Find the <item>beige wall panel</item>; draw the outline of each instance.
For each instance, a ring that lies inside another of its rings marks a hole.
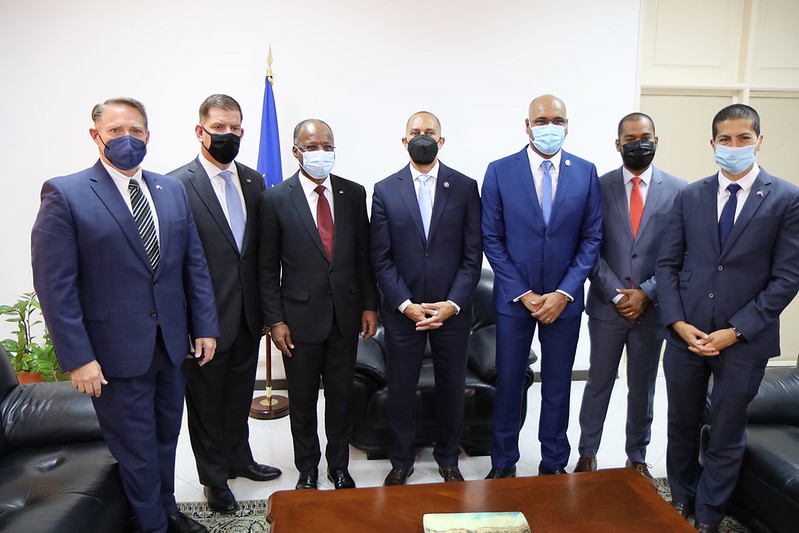
[[[799,89],[799,32],[796,25],[799,20],[799,0],[760,0],[755,32],[751,78],[751,86],[759,88],[770,87]]]
[[[733,101],[730,96],[692,96],[670,95],[652,95],[642,94],[640,107],[641,111],[651,116],[656,124],[656,133],[659,139],[657,154],[654,162],[659,168],[692,182],[709,175],[717,170],[709,143],[711,136],[711,121],[716,112]]]
[[[677,85],[708,86],[729,86],[739,82],[739,56],[743,24],[744,0],[644,0],[644,11],[641,65],[641,85]]]

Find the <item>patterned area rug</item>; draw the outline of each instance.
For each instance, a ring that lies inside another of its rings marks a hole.
[[[270,528],[266,521],[266,500],[257,500],[255,501],[239,501],[240,508],[236,513],[228,515],[214,512],[210,510],[205,502],[185,503],[180,503],[179,507],[182,512],[205,525],[211,533],[263,533],[268,532]],[[728,516],[720,525],[719,533],[750,533],[748,529],[733,518]],[[666,479],[662,478],[657,480],[658,486],[658,493],[667,501],[671,500],[670,488]]]

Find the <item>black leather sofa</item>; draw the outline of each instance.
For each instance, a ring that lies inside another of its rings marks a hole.
[[[771,533],[793,533],[799,530],[799,368],[789,368],[771,367],[767,370],[756,397],[749,405],[747,413],[747,444],[740,476],[730,503],[729,512],[754,532]]]
[[[469,346],[467,375],[464,392],[465,398],[464,424],[461,439],[461,446],[468,455],[486,455],[490,453],[492,434],[492,413],[494,402],[496,376],[495,329],[495,317],[492,302],[493,274],[492,270],[484,269],[473,297],[474,317]],[[367,341],[359,340],[353,387],[353,429],[350,442],[355,447],[366,452],[368,459],[382,459],[387,457],[391,437],[389,432],[386,415],[387,393],[385,350],[382,325],[375,336]],[[417,446],[426,446],[434,443],[436,434],[436,421],[434,393],[434,376],[432,359],[428,350],[423,362],[416,396]],[[534,379],[534,371],[527,367],[521,423],[526,418],[526,402],[527,392]],[[530,364],[536,361],[536,355],[530,350]]]
[[[108,450],[100,430],[90,398],[74,389],[70,383],[40,383],[19,385],[5,350],[0,346],[0,479],[0,530],[4,533],[121,533],[129,530],[130,512],[123,489],[117,463]]]

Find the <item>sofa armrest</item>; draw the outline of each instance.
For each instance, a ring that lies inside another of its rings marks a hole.
[[[79,442],[102,441],[103,437],[90,396],[75,390],[70,382],[58,383],[37,383],[18,386],[7,395],[0,404],[0,415],[7,446],[11,449],[49,444],[65,444]]]
[[[386,360],[383,342],[383,331],[381,326],[374,337],[368,340],[358,339],[357,353],[355,367],[355,373],[365,378],[374,383],[377,390],[387,385],[386,376]]]
[[[770,367],[766,369],[765,375],[760,385],[758,393],[748,407],[747,412],[747,422],[752,423],[769,423],[799,425],[799,368]]]

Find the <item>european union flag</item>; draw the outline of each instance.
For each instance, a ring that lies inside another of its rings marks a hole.
[[[265,183],[267,188],[274,186],[283,180],[278,127],[272,83],[268,74],[265,80],[265,86],[262,115],[261,130],[257,170],[264,175]]]

